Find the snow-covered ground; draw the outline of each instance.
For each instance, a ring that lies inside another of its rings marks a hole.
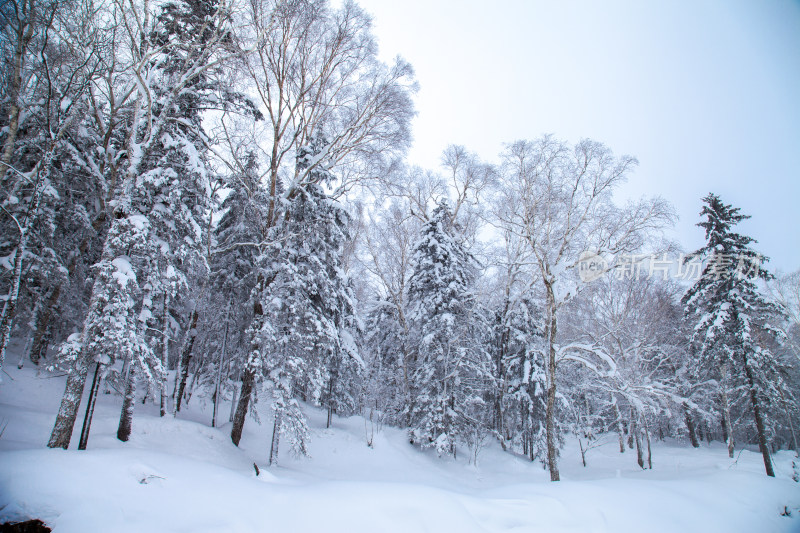
[[[312,429],[311,458],[295,458],[282,449],[280,467],[265,467],[271,430],[266,408],[260,425],[248,419],[240,449],[229,440],[230,424],[210,429],[210,403],[196,396],[178,419],[159,417],[154,405],[137,405],[131,441],[122,444],[115,437],[122,400],[113,395],[100,395],[87,451],[46,449],[65,380],[27,368],[20,371],[12,366],[0,385],[0,427],[6,426],[0,441],[0,522],[40,517],[56,532],[380,532],[384,531],[487,532],[704,532],[800,532],[800,484],[791,481],[793,453],[781,452],[775,456],[777,479],[766,478],[759,454],[744,450],[732,461],[719,443],[694,449],[676,441],[654,443],[653,470],[641,471],[631,449],[620,455],[614,439],[588,453],[586,469],[581,464],[577,443],[569,442],[561,457],[562,482],[552,484],[540,465],[502,451],[494,442],[486,444],[475,467],[466,458],[440,458],[409,445],[402,431],[385,427],[375,434],[372,449],[366,445],[364,418],[336,418],[332,429],[324,429],[324,412],[308,409]],[[227,421],[230,404],[222,404],[223,419]],[[80,421],[72,443],[76,447]],[[253,463],[262,469],[257,478]]]

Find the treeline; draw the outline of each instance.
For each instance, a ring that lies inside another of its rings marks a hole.
[[[737,444],[758,444],[771,476],[770,451],[796,445],[793,421],[797,419],[797,274],[774,281],[748,239],[733,228],[744,216],[712,194],[705,198],[701,218],[707,245],[683,256],[661,234],[676,218],[670,206],[658,198],[617,206],[611,195],[637,164],[588,139],[572,145],[549,136],[509,144],[494,165],[455,145],[444,151],[440,170],[424,170],[405,166],[416,85],[409,64],[380,62],[368,16],[352,1],[335,8],[320,0],[171,0],[11,0],[1,3],[0,161],[0,289],[5,296],[0,327],[0,366],[13,338],[22,353],[20,361],[67,373],[66,388],[48,446],[68,448],[83,400],[86,405],[78,447],[88,444],[94,402],[101,387],[122,397],[118,438],[129,439],[137,399],[158,403],[162,416],[176,416],[195,393],[213,400],[212,426],[231,421],[231,438],[237,445],[256,401],[268,403],[274,415],[269,463],[275,463],[281,443],[305,454],[309,434],[301,401],[327,409],[328,417],[360,413],[375,423],[407,427],[411,443],[447,454],[467,453],[473,462],[489,439],[542,463],[558,481],[558,452],[567,434],[577,435],[584,454],[608,438],[618,439],[620,452],[636,446],[639,466],[650,465],[650,439],[672,437],[726,441],[732,457]],[[673,278],[691,267],[696,275],[682,283]],[[230,414],[219,413],[220,402],[231,402]]]

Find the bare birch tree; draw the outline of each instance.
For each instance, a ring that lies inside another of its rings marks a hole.
[[[283,200],[288,200],[318,175],[317,168],[323,161],[340,180],[332,186],[331,197],[340,197],[358,184],[377,177],[408,147],[413,106],[410,97],[415,88],[411,66],[399,59],[389,67],[378,60],[376,44],[370,30],[370,19],[355,3],[347,1],[337,9],[331,8],[326,0],[252,0],[248,4],[246,17],[254,51],[247,59],[246,68],[266,123],[261,148],[266,170],[265,179],[269,201],[264,231],[273,234],[280,221]],[[238,445],[255,382],[254,365],[246,364],[242,374],[242,386],[232,430],[232,440]],[[308,166],[294,165],[298,150],[315,138],[326,138],[326,146]],[[260,294],[271,280],[260,277],[257,290]],[[253,315],[260,316],[262,304],[255,301]]]
[[[626,178],[638,161],[629,156],[615,157],[607,147],[595,141],[582,140],[573,147],[548,135],[534,141],[519,141],[509,145],[503,156],[504,168],[499,189],[500,201],[496,214],[500,225],[524,239],[531,251],[539,288],[543,294],[545,322],[544,330],[547,383],[546,424],[549,472],[553,482],[560,479],[557,463],[556,408],[559,360],[563,359],[566,348],[559,345],[558,330],[559,311],[583,288],[576,272],[581,260],[589,253],[605,258],[638,250],[645,242],[647,232],[659,229],[674,219],[671,208],[662,199],[644,200],[620,209],[612,201],[612,193]]]

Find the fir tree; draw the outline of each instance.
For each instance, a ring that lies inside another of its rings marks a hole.
[[[410,334],[417,346],[409,378],[411,398],[408,408],[411,427],[410,432],[412,441],[436,448],[438,453],[456,454],[456,444],[461,432],[485,423],[482,419],[486,410],[482,394],[488,374],[486,370],[487,360],[475,327],[479,320],[474,288],[477,271],[476,261],[456,238],[451,213],[446,203],[442,202],[434,211],[430,219],[422,228],[422,233],[411,258],[412,270],[408,285],[409,319],[412,325]]]
[[[489,349],[492,356],[493,395],[493,426],[504,448],[506,439],[520,443],[523,453],[533,460],[540,457],[544,463],[546,452],[544,420],[546,382],[543,363],[540,353],[542,340],[541,325],[541,312],[532,300],[508,295],[495,313],[495,320],[492,326],[492,337]]]
[[[289,192],[284,224],[280,229],[280,239],[260,259],[260,273],[254,296],[260,308],[250,329],[251,349],[245,372],[255,377],[263,373],[272,386],[275,421],[271,462],[277,459],[278,436],[282,434],[291,437],[293,450],[306,453],[307,429],[305,419],[296,397],[327,407],[329,425],[333,412],[352,412],[355,407],[355,393],[362,363],[354,342],[352,332],[356,326],[354,300],[350,283],[341,264],[342,249],[348,237],[349,215],[337,202],[326,195],[322,186],[334,179],[324,164],[326,143],[318,140],[298,150],[297,171],[307,176],[295,190]],[[243,422],[247,403],[244,387],[236,417]]]
[[[723,203],[717,195],[710,194],[702,199],[705,203],[700,214],[706,219],[697,225],[705,229],[706,244],[687,258],[701,257],[707,261],[701,276],[682,298],[687,318],[693,326],[691,342],[696,359],[694,363],[698,374],[719,380],[720,392],[724,397],[736,387],[742,387],[748,394],[767,475],[774,476],[768,445],[767,426],[771,404],[775,402],[780,390],[785,388],[780,369],[780,363],[769,347],[769,340],[776,340],[778,334],[770,322],[778,315],[778,308],[761,295],[756,282],[773,277],[761,264],[766,260],[749,246],[755,239],[733,232],[733,226],[749,217],[740,213],[739,209]],[[728,438],[733,439],[729,413],[724,413]]]
[[[133,262],[135,284],[128,281],[126,291],[141,290],[141,300],[135,300],[141,320],[126,320],[126,337],[146,343],[146,333],[135,333],[153,314],[149,308],[157,297],[167,302],[179,286],[184,257],[180,255],[201,243],[202,225],[197,223],[208,196],[201,169],[203,162],[195,142],[203,103],[213,101],[211,89],[204,81],[208,72],[220,63],[231,38],[225,28],[229,13],[215,2],[200,0],[162,4],[158,13],[150,13],[151,6],[132,3],[120,6],[119,17],[137,28],[118,43],[118,54],[125,58],[119,82],[129,83],[124,168],[111,195],[113,214],[103,248],[103,260],[115,266],[141,238],[140,228],[147,228],[147,261]],[[91,309],[116,289],[113,275],[95,278],[90,310],[84,322],[80,342],[83,348],[70,375],[49,446],[67,446],[81,396],[92,345],[102,341],[102,313]],[[105,366],[113,357],[97,353],[93,360]],[[162,330],[161,354],[169,344],[168,333]],[[90,389],[89,406],[93,405],[97,388]],[[88,429],[92,414],[88,410],[84,427]],[[172,24],[183,16],[186,23]],[[124,354],[130,362],[133,354]],[[164,382],[160,377],[163,398]]]
[[[253,300],[253,291],[256,285],[258,273],[258,258],[267,245],[269,232],[266,226],[266,222],[270,197],[260,181],[259,169],[254,153],[250,152],[246,157],[242,169],[228,178],[225,183],[228,193],[219,208],[221,215],[213,233],[213,251],[211,259],[211,285],[213,289],[211,299],[217,302],[216,308],[206,308],[205,313],[210,316],[210,320],[225,320],[220,331],[228,331],[225,342],[226,358],[230,363],[228,372],[241,371],[247,360],[250,340],[248,329],[253,321],[255,313],[261,311],[260,302]],[[234,406],[238,399],[237,385],[242,375],[229,375],[237,382],[232,385],[231,400]],[[181,361],[181,383],[185,385],[189,367],[188,361]],[[189,357],[190,353],[185,349],[185,356]],[[214,349],[222,348],[216,345]]]

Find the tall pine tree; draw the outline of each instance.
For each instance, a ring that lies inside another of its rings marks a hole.
[[[251,352],[244,372],[254,381],[263,375],[271,385],[275,417],[270,464],[276,461],[280,434],[289,437],[295,450],[305,454],[308,429],[296,398],[323,405],[328,411],[328,425],[334,412],[352,412],[355,407],[355,393],[362,363],[351,334],[356,326],[354,299],[350,283],[343,269],[340,256],[348,236],[349,216],[339,203],[327,196],[323,187],[334,178],[324,165],[326,144],[320,139],[298,149],[297,171],[307,176],[295,190],[289,192],[283,226],[273,232],[275,243],[259,260],[260,278],[254,290],[259,309],[250,328]],[[250,392],[243,388],[231,437],[237,442],[248,406]]]
[[[754,239],[732,231],[735,225],[749,217],[740,213],[738,209],[726,204],[714,193],[705,197],[701,216],[706,218],[697,225],[705,229],[706,244],[687,258],[702,257],[706,263],[700,277],[682,298],[687,318],[693,326],[691,341],[698,375],[719,380],[727,435],[731,440],[733,431],[727,404],[728,392],[739,387],[747,391],[767,476],[775,476],[768,445],[767,425],[771,406],[784,388],[778,359],[769,348],[770,342],[777,339],[778,334],[769,322],[778,315],[778,308],[764,297],[758,289],[757,281],[771,279],[771,274],[761,266],[765,259],[750,247]]]
[[[438,453],[455,454],[457,441],[466,432],[483,425],[486,408],[482,395],[488,376],[488,358],[484,350],[482,339],[477,339],[477,330],[489,330],[475,327],[480,321],[474,289],[478,263],[457,239],[452,214],[446,202],[441,202],[433,212],[430,219],[424,226],[411,258],[412,270],[408,285],[410,334],[416,347],[409,377],[410,385],[409,414],[411,439],[423,445],[435,447]]]

